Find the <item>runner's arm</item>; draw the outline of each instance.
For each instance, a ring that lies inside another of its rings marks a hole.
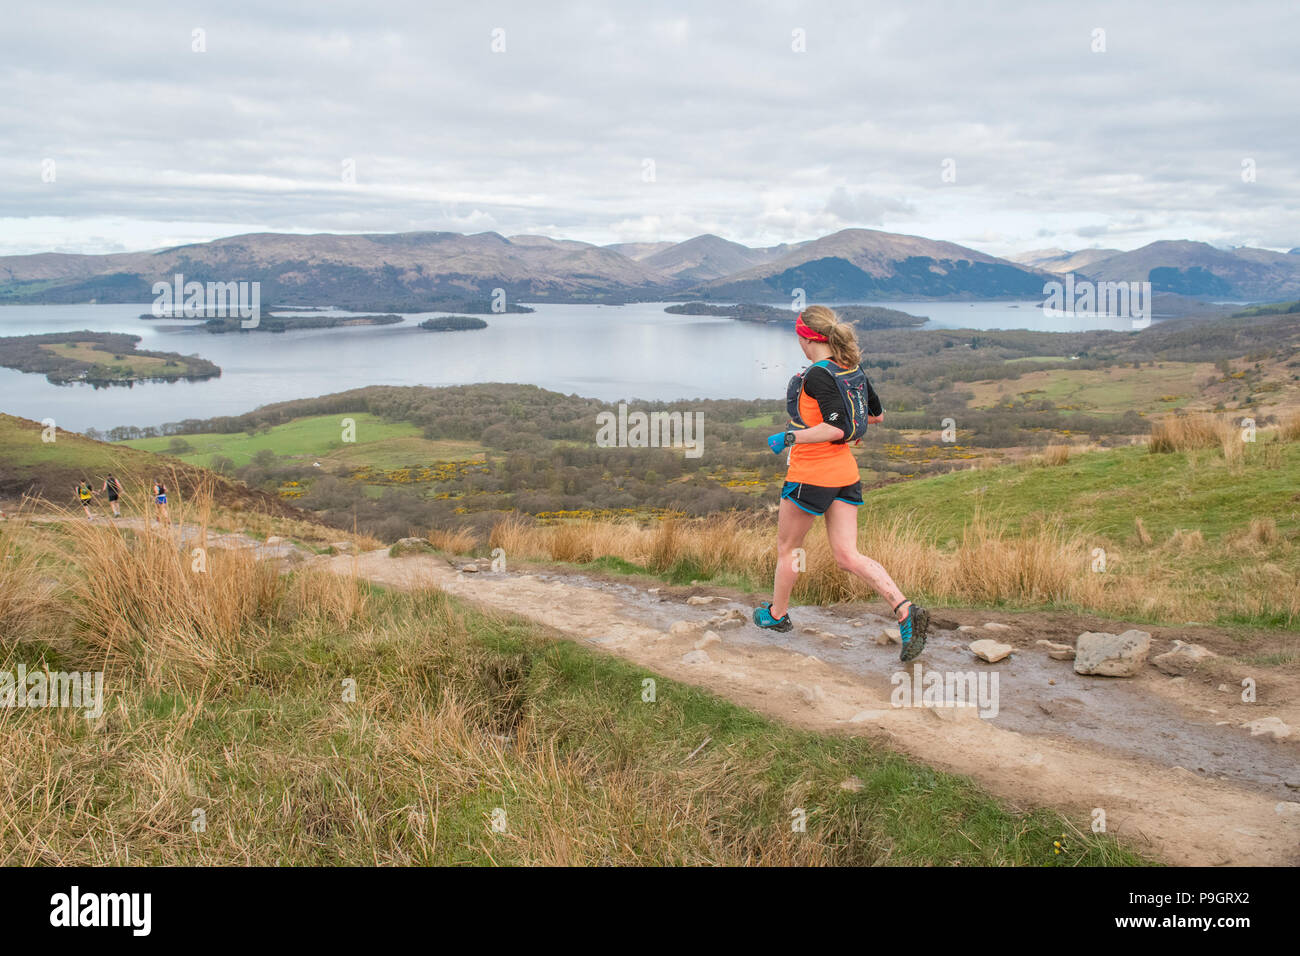
[[[838,441],[844,437],[844,430],[823,422],[809,428],[793,431],[794,443],[821,443]]]
[[[811,368],[805,379],[804,390],[808,396],[817,402],[823,420],[820,424],[795,432],[795,443],[837,442],[844,438],[845,431],[833,423],[847,421],[847,411],[839,391],[829,371],[823,367]]]

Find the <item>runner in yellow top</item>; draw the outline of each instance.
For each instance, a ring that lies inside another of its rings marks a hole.
[[[825,517],[830,548],[838,566],[862,579],[893,606],[902,639],[901,661],[914,660],[924,649],[929,623],[929,612],[906,599],[885,568],[857,550],[858,508],[863,502],[858,467],[847,441],[860,439],[867,423],[881,422],[884,409],[861,368],[861,353],[852,327],[825,306],[811,306],[798,316],[795,329],[801,349],[813,365],[792,380],[788,397],[791,428],[768,438],[769,447],[777,454],[789,447],[789,463],[778,516],[778,555],[772,600],[754,610],[754,622],[761,627],[784,632],[793,629],[787,608],[797,575],[793,552],[801,546],[817,515]]]
[[[92,488],[87,481],[83,480],[76,487],[76,493],[85,512],[87,518],[93,520],[93,516],[89,506],[93,496]]]

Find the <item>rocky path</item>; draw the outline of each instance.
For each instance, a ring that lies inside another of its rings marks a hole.
[[[331,570],[399,588],[437,587],[483,606],[533,619],[573,639],[635,662],[650,671],[695,685],[792,725],[825,732],[873,735],[931,765],[970,776],[1014,806],[1051,806],[1065,811],[1083,828],[1104,811],[1106,829],[1142,851],[1173,863],[1201,865],[1300,864],[1300,743],[1274,736],[1300,724],[1295,677],[1256,667],[1257,702],[1242,703],[1240,685],[1199,675],[1170,676],[1147,664],[1132,678],[1083,677],[1018,630],[1014,614],[997,619],[1006,629],[936,630],[919,662],[899,664],[897,643],[883,644],[892,622],[864,610],[848,620],[834,610],[796,609],[797,630],[785,635],[761,631],[749,623],[750,606],[724,595],[692,597],[564,572],[491,572],[485,562],[451,562],[435,554],[390,558],[387,551],[318,559]],[[933,672],[997,684],[996,699],[978,698],[976,707],[897,706],[903,685],[922,687]],[[986,638],[1024,643],[997,664],[981,662],[967,647],[974,639]]]
[[[209,532],[208,547],[253,548],[259,557],[313,565],[397,588],[436,587],[494,610],[527,617],[573,639],[796,726],[824,732],[870,735],[930,765],[969,776],[1012,805],[1057,807],[1085,828],[1104,813],[1105,829],[1146,854],[1180,865],[1295,865],[1300,863],[1300,728],[1300,682],[1290,668],[1236,666],[1224,657],[1187,668],[1143,664],[1128,678],[1085,676],[1038,644],[1044,615],[1000,615],[987,626],[936,627],[919,662],[900,664],[893,622],[864,608],[797,608],[794,633],[763,632],[749,622],[750,606],[741,596],[712,589],[646,587],[557,570],[490,571],[488,564],[419,553],[393,558],[387,550],[319,557],[286,541]],[[972,689],[975,706],[924,706],[935,674],[944,684]],[[991,664],[977,658],[969,644],[983,638],[1010,645],[1010,655]],[[1241,680],[1254,682],[1255,701],[1243,701]],[[188,543],[198,529],[177,527],[172,532]],[[1173,646],[1163,637],[1150,650],[1157,657]],[[142,531],[142,520],[126,518],[117,524]]]

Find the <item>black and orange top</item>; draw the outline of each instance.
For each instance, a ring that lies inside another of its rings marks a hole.
[[[838,488],[854,484],[860,477],[857,463],[848,444],[829,442],[795,444],[791,446],[786,481],[795,482],[823,487]],[[827,368],[818,366],[808,369],[798,401],[799,418],[808,428],[825,422],[840,428],[847,418],[847,412],[839,389]]]

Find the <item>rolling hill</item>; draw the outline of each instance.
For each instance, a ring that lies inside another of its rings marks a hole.
[[[1079,266],[1076,271],[1095,281],[1150,281],[1154,292],[1165,292],[1198,297],[1234,298],[1250,300],[1278,300],[1300,297],[1300,257],[1268,250],[1244,247],[1229,250],[1217,248],[1207,243],[1179,240],[1156,242]]]
[[[399,305],[486,299],[496,289],[505,289],[508,300],[588,302],[673,299],[762,302],[786,299],[798,287],[811,299],[850,301],[920,298],[1040,298],[1044,282],[1068,271],[1098,281],[1152,281],[1154,292],[1213,299],[1278,300],[1300,297],[1300,256],[1250,248],[1220,249],[1202,242],[1161,241],[1127,252],[1110,249],[1038,250],[1005,260],[950,242],[852,227],[811,241],[754,248],[709,233],[679,242],[628,242],[603,246],[539,235],[462,234],[446,232],[345,235],[251,234],[158,250],[106,255],[41,254],[0,257],[0,303],[150,302],[154,281],[170,281],[178,273],[195,282],[260,281],[262,304],[297,303],[395,311]]]
[[[36,255],[0,258],[0,302],[151,302],[153,283],[182,273],[188,281],[260,281],[262,301],[363,306],[373,302],[489,296],[494,288],[504,288],[510,297],[585,299],[638,292],[652,294],[672,285],[672,280],[614,251],[589,244],[537,236],[506,237],[490,232],[477,234],[429,233],[338,235],[250,234],[152,252],[93,256]]]
[[[908,296],[1034,296],[1041,293],[1043,274],[951,243],[854,228],[809,242],[755,249],[708,234],[674,244],[632,243],[605,246],[534,235],[423,233],[352,235],[251,234],[160,250],[98,256],[48,253],[0,258],[0,303],[149,302],[154,281],[169,281],[178,273],[195,282],[259,281],[262,304],[290,302],[373,308],[375,304],[485,297],[502,287],[512,300],[599,301],[679,297],[688,290],[693,298],[784,298],[799,284],[813,297]]]
[[[1105,258],[1121,254],[1121,249],[1088,249],[1076,251],[1057,249],[1034,250],[1007,258],[1022,265],[1059,274],[1086,271],[1086,267]]]
[[[751,248],[710,234],[695,237],[650,255],[642,260],[645,265],[665,275],[684,281],[701,282],[721,278],[773,260],[788,253],[793,247],[785,244],[768,248]]]
[[[848,229],[799,245],[774,260],[704,284],[691,291],[695,297],[707,299],[767,300],[788,298],[793,288],[803,288],[809,299],[837,299],[905,297],[1041,297],[1045,274],[953,243],[865,229]]]

